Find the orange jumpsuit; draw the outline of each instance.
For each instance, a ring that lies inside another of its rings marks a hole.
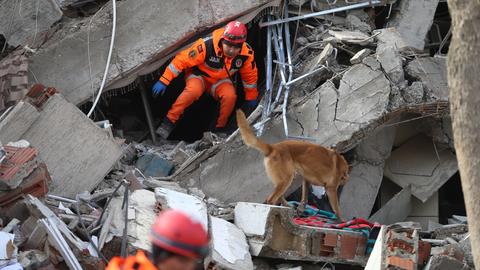
[[[147,257],[142,251],[138,251],[136,255],[127,257],[128,258],[116,257],[112,258],[109,263],[105,269],[108,270],[158,270],[150,261]]]
[[[177,121],[187,107],[200,98],[202,94],[206,91],[212,95],[216,100],[220,101],[220,114],[215,127],[220,128],[225,126],[234,108],[237,98],[235,89],[227,73],[227,69],[232,79],[237,70],[240,74],[245,92],[245,99],[248,101],[254,100],[258,97],[257,84],[258,75],[254,59],[254,53],[251,47],[244,41],[239,55],[232,59],[223,56],[220,41],[224,28],[214,30],[211,36],[203,39],[199,39],[187,49],[178,53],[166,69],[164,73],[159,80],[166,85],[167,85],[183,71],[185,71],[186,84],[185,88],[173,105],[167,114],[167,118],[173,123]]]

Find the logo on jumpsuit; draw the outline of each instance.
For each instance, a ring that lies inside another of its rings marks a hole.
[[[237,59],[235,62],[235,66],[238,68],[240,68],[242,66],[243,62],[241,59]]]
[[[220,63],[220,59],[217,57],[213,56],[212,55],[209,59],[210,62],[219,63]]]

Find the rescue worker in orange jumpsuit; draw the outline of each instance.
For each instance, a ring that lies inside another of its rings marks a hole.
[[[232,82],[233,75],[238,71],[241,77],[245,94],[246,105],[251,108],[256,107],[258,94],[257,87],[257,69],[254,59],[254,53],[251,47],[246,43],[247,29],[243,23],[236,21],[232,21],[223,28],[213,31],[211,35],[205,38],[200,38],[187,49],[177,54],[159,79],[152,88],[153,96],[163,95],[170,82],[185,70],[186,86],[172,106],[157,132],[162,138],[166,139],[176,123],[187,107],[200,98],[205,91],[220,103],[220,112],[216,124],[216,131],[223,132],[230,115],[233,111],[237,100],[236,90]]]
[[[177,210],[164,210],[157,218],[152,227],[150,235],[150,240],[152,243],[152,256],[147,256],[143,251],[138,251],[135,256],[130,256],[126,258],[114,257],[109,263],[105,270],[192,270],[196,269],[201,260],[208,254],[208,242],[209,244],[208,234],[201,223],[197,222],[181,211]]]

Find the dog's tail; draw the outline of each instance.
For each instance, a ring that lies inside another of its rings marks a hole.
[[[272,146],[259,140],[253,132],[247,120],[245,115],[241,110],[237,110],[236,112],[237,124],[240,130],[241,136],[245,144],[250,147],[254,148],[260,151],[266,156],[268,156],[272,151]]]

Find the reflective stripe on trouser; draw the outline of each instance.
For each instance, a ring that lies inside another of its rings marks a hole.
[[[211,91],[215,98],[220,101],[220,111],[219,116],[217,120],[216,127],[219,128],[225,127],[229,118],[229,117],[234,109],[237,97],[235,89],[230,80],[225,80],[227,81],[219,82],[213,86]]]
[[[205,90],[205,85],[204,81],[202,77],[191,74],[191,75],[187,76],[186,82],[186,86],[182,92],[178,97],[167,114],[167,118],[174,124],[181,116],[187,107],[189,107],[192,103],[200,98]]]

